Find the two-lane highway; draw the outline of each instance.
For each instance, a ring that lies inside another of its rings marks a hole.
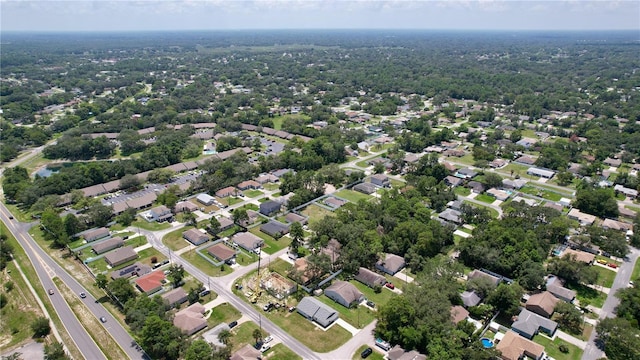
[[[86,359],[107,359],[103,353],[79,321],[53,283],[52,277],[56,276],[76,294],[85,292],[88,296],[82,301],[96,318],[105,317],[108,321],[103,324],[109,333],[131,359],[147,359],[146,355],[132,346],[134,340],[122,325],[74,278],[42,249],[28,233],[28,225],[9,219],[9,211],[4,205],[0,203],[0,218],[7,226],[10,231],[25,250],[36,271],[39,278],[45,289],[54,289],[55,294],[50,296],[56,312],[70,335]]]

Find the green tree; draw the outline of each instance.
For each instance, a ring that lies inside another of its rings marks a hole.
[[[613,190],[608,188],[595,188],[589,185],[590,186],[580,186],[576,192],[576,198],[573,205],[577,208],[586,213],[602,217],[616,218],[619,214],[617,202]]]
[[[290,229],[290,233],[289,234],[292,239],[292,241],[290,245],[291,252],[295,254],[298,254],[298,250],[301,245],[304,238],[304,231],[301,224],[299,222],[295,222],[291,225]]]
[[[242,225],[247,222],[248,222],[249,218],[246,209],[242,208],[238,208],[232,211],[232,217],[235,224]]]
[[[0,309],[4,308],[7,304],[8,303],[8,299],[5,293],[0,293]]]
[[[232,335],[230,331],[226,330],[222,330],[218,335],[218,338],[220,342],[228,346],[230,343],[230,342]]]
[[[70,213],[69,213],[64,217],[64,222],[65,230],[68,235],[68,236],[72,236],[78,233],[83,230],[83,227],[78,219],[74,214]]]
[[[54,242],[55,246],[60,247],[64,247],[69,241],[62,219],[51,209],[43,211],[40,224],[42,229],[43,229],[45,238]]]
[[[155,314],[146,318],[145,323],[139,333],[140,344],[151,357],[157,359],[164,359],[171,360],[178,359],[183,348],[187,343],[183,333],[170,322],[161,318]]]
[[[488,188],[498,188],[502,186],[502,177],[499,175],[495,173],[491,172],[486,172],[484,175],[484,183],[487,187]]]
[[[183,214],[183,218],[184,220],[188,225],[197,227],[197,220],[196,215],[190,212],[186,212]]]
[[[221,225],[219,221],[214,217],[216,216],[212,216],[210,219],[209,223],[210,229],[213,234],[216,234],[220,232]]]
[[[63,344],[54,340],[51,344],[46,344],[44,348],[45,360],[69,360],[70,358],[64,350]]]
[[[139,188],[141,184],[141,180],[136,176],[131,174],[125,174],[120,180],[120,189],[127,190],[134,190]]]
[[[0,234],[0,270],[3,270],[6,266],[7,263],[12,260],[13,248],[13,247],[7,240],[7,236],[5,233],[1,233],[3,234]]]
[[[252,333],[252,337],[254,338],[256,344],[263,339],[263,335],[260,329],[256,328],[257,329],[254,329]]]
[[[509,285],[505,283],[501,283],[487,298],[487,303],[491,305],[508,316],[516,315],[519,311],[520,301],[524,292],[522,288],[516,283]]]
[[[605,353],[608,359],[615,360],[640,359],[640,331],[628,321],[622,318],[605,318],[600,321],[596,327],[598,341],[603,345]]]
[[[171,283],[173,284],[174,288],[179,286],[184,278],[185,274],[185,271],[182,265],[172,265],[168,270],[167,278],[170,279]]]
[[[192,341],[185,353],[184,360],[213,360],[213,356],[212,354],[213,350],[210,344],[204,340],[199,339]]]
[[[556,321],[557,321],[561,328],[566,330],[573,334],[581,334],[582,332],[583,318],[582,313],[571,304],[561,301],[555,306],[555,312],[558,316]]]
[[[131,299],[136,298],[137,294],[132,284],[125,278],[119,278],[109,282],[106,286],[106,288],[112,296],[116,298],[123,306]]]
[[[47,336],[51,331],[50,320],[45,317],[37,317],[31,324],[31,328],[34,334],[33,336],[36,338],[39,338]]]
[[[96,280],[95,284],[98,288],[103,289],[105,289],[107,285],[108,281],[106,275],[102,273],[101,273],[96,276]]]
[[[124,226],[129,226],[135,221],[136,213],[136,209],[132,208],[128,208],[116,217],[116,222]]]

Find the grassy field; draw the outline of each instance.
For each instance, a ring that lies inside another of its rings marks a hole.
[[[193,228],[193,226],[186,226],[179,229],[171,232],[167,234],[162,238],[162,242],[168,247],[172,250],[175,251],[188,247],[190,243],[182,237],[182,233],[189,230]]]
[[[260,227],[256,226],[249,231],[264,240],[265,244],[261,250],[269,254],[272,254],[284,248],[288,247],[291,242],[291,237],[281,237],[280,239],[276,239],[260,231]]]
[[[232,270],[229,266],[219,267],[215,266],[202,257],[195,251],[189,251],[179,255],[183,258],[188,261],[209,276],[223,276],[228,274],[232,272]]]
[[[243,192],[244,196],[251,198],[254,198],[260,196],[264,194],[263,192],[259,190],[252,189],[250,190],[244,190]]]
[[[579,360],[582,356],[583,350],[574,345],[568,343],[558,338],[552,341],[552,340],[546,337],[541,335],[536,335],[533,340],[537,343],[545,347],[545,352],[550,356],[557,360]],[[559,350],[559,346],[562,344],[566,345],[569,349],[569,352],[567,354],[563,353]]]
[[[489,195],[482,194],[478,194],[475,198],[475,200],[490,204],[494,202],[496,199],[493,197]]]
[[[231,305],[225,302],[215,307],[211,310],[211,314],[207,320],[209,327],[212,328],[222,323],[228,323],[240,319],[241,313]]]
[[[329,210],[314,204],[311,204],[304,209],[301,213],[304,215],[309,217],[309,224],[317,222],[321,220],[326,216],[332,216],[334,213]]]
[[[368,195],[355,191],[346,189],[344,189],[335,193],[335,195],[342,198],[352,202],[356,204],[359,200],[363,200],[367,201],[372,198],[370,197],[372,196]]]
[[[617,273],[615,271],[605,268],[598,266],[594,266],[594,267],[598,273],[598,279],[596,283],[598,285],[609,288],[612,287],[615,277]]]
[[[171,226],[169,223],[165,222],[161,223],[153,222],[149,222],[145,220],[137,219],[130,225],[133,227],[139,227],[146,230],[151,231],[155,231],[164,230],[170,228]]]
[[[372,354],[368,357],[368,359],[373,360],[383,360],[385,359],[384,355],[377,351],[378,350],[374,347],[371,348],[374,350]],[[367,345],[362,345],[353,355],[352,360],[358,360],[362,359],[361,356],[362,351],[363,351],[370,346]]]
[[[249,344],[253,346],[255,343],[255,339],[252,334],[255,329],[259,329],[259,326],[255,323],[250,321],[243,323],[231,330],[233,335],[232,339],[232,343],[233,347],[232,352],[236,351],[243,347],[244,345]],[[266,335],[262,336],[265,337]]]
[[[292,266],[291,264],[281,259],[277,259],[269,264],[268,266],[270,270],[276,272],[285,277],[287,277],[287,275]]]
[[[279,184],[271,183],[265,183],[264,185],[263,183],[263,188],[267,190],[272,191],[279,189]]]
[[[632,281],[635,281],[640,278],[640,261],[636,261],[631,278]]]
[[[357,289],[362,292],[367,299],[372,301],[376,304],[376,308],[387,303],[393,296],[396,296],[396,294],[390,291],[384,289],[379,293],[375,293],[373,289],[357,281],[353,280],[349,282],[356,286]]]
[[[601,309],[606,299],[607,295],[601,292],[585,286],[581,285],[568,285],[567,288],[577,291],[577,298],[583,307],[588,304],[597,307]]]
[[[301,360],[303,359],[290,349],[285,346],[285,345],[281,343],[273,346],[267,353],[269,354],[268,359],[286,360]]]
[[[457,195],[463,196],[467,196],[470,195],[471,191],[469,188],[459,186],[454,188],[454,193]]]
[[[147,243],[147,239],[146,236],[137,236],[137,235],[133,237],[128,238],[130,239],[125,240],[125,246],[131,246],[135,248],[143,245]]]
[[[339,312],[340,318],[344,320],[348,323],[357,328],[362,328],[372,322],[375,318],[375,314],[372,310],[365,306],[357,306],[353,308],[347,308],[337,303],[328,297],[323,295],[324,296],[316,297],[316,298],[329,306]]]
[[[539,188],[527,185],[528,186],[525,186],[519,190],[520,192],[544,198],[545,199],[553,201],[560,201],[562,197],[563,196],[559,194],[548,190],[540,189]]]

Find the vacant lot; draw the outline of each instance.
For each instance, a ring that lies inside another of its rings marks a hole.
[[[331,211],[314,204],[311,204],[304,209],[301,213],[304,215],[309,217],[309,224],[314,223],[321,220],[326,216],[332,216],[333,214]]]
[[[363,200],[367,201],[372,198],[370,197],[372,196],[368,195],[355,191],[346,189],[344,189],[335,193],[336,196],[343,198],[356,204],[359,200]]]
[[[188,247],[190,243],[182,237],[183,232],[187,231],[193,228],[193,226],[187,226],[171,232],[165,235],[162,240],[163,243],[172,250],[175,251]]]
[[[208,324],[210,328],[214,327],[222,323],[228,323],[240,319],[241,315],[240,312],[231,305],[227,303],[223,303],[211,309],[211,314],[208,319]]]
[[[615,271],[605,268],[598,266],[594,266],[594,267],[598,273],[598,276],[596,284],[604,287],[611,288],[613,284],[615,277],[617,273]]]

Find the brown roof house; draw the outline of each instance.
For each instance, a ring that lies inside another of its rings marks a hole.
[[[139,255],[135,251],[132,246],[124,246],[126,247],[119,248],[108,253],[103,257],[109,266],[114,267],[125,263],[129,261],[137,259]]]
[[[261,355],[260,351],[256,349],[252,346],[250,344],[246,344],[245,346],[241,348],[233,354],[230,358],[230,360],[254,360],[259,359]]]
[[[186,231],[182,234],[183,238],[195,245],[199,245],[204,243],[208,241],[209,240],[209,236],[198,229],[193,228]]]
[[[414,350],[408,351],[397,345],[388,351],[387,358],[390,360],[426,360],[427,356],[420,353]]]
[[[530,296],[525,305],[525,308],[530,311],[547,318],[550,318],[554,312],[555,306],[560,300],[551,293],[546,291],[536,294]]]
[[[541,360],[544,356],[544,346],[538,344],[532,341],[526,339],[512,331],[508,331],[497,345],[496,350],[501,353],[500,357],[504,360],[518,360],[522,359],[526,356],[536,360]]]
[[[393,275],[400,271],[401,269],[405,267],[405,261],[403,257],[394,254],[386,253],[384,260],[380,260],[375,264],[376,269],[388,274]]]
[[[223,198],[223,197],[227,197],[233,195],[234,195],[237,193],[237,189],[234,187],[230,186],[216,191],[216,196]]]
[[[82,236],[86,242],[92,242],[99,239],[104,238],[110,235],[110,231],[106,228],[102,227],[103,228],[99,228],[85,232]]]
[[[348,282],[344,281],[335,281],[332,285],[325,289],[325,295],[336,302],[348,308],[349,308],[353,305],[357,305],[364,300],[364,295],[352,284]]]
[[[236,255],[236,251],[227,246],[222,243],[217,243],[206,250],[212,256],[222,262],[228,262],[232,260]]]
[[[183,288],[176,288],[162,294],[161,297],[164,300],[168,303],[170,307],[181,304],[187,301],[187,294]]]
[[[253,251],[257,248],[259,248],[264,244],[264,240],[257,236],[251,233],[247,232],[241,232],[234,235],[232,239],[234,243],[235,243],[239,246],[248,251]]]
[[[192,202],[188,201],[181,201],[183,202],[178,202],[175,206],[175,211],[178,212],[192,212],[198,210],[198,206]]]
[[[191,335],[207,327],[207,320],[203,316],[205,312],[204,306],[197,302],[182,310],[175,314],[173,321],[174,326],[178,327],[181,331],[187,335]]]
[[[364,267],[360,267],[357,274],[355,275],[355,279],[360,282],[372,288],[376,286],[384,286],[387,282],[385,277],[370,270]]]
[[[469,312],[463,307],[459,305],[455,305],[457,306],[452,306],[450,310],[451,314],[451,318],[453,323],[456,324],[464,320],[469,316]]]
[[[497,277],[477,269],[475,269],[467,275],[468,280],[480,277],[484,278],[488,280],[493,284],[496,286],[500,283],[501,279]]]
[[[92,250],[97,254],[101,254],[119,247],[124,246],[124,242],[122,237],[113,237],[115,238],[108,239],[100,242],[94,245],[93,244]]]
[[[595,255],[584,251],[576,250],[575,250],[568,248],[563,252],[562,257],[568,257],[572,258],[576,261],[581,262],[588,264],[592,264],[595,259]]]

